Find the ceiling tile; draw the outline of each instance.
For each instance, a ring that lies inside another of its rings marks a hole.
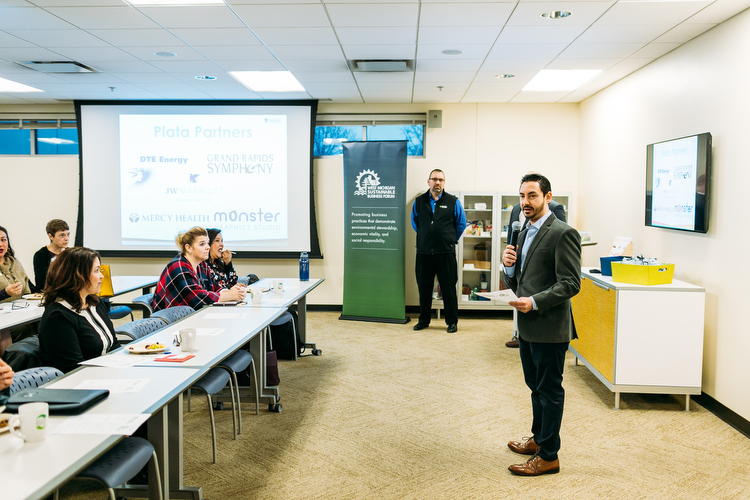
[[[495,44],[488,55],[488,59],[524,59],[528,58],[533,59],[551,59],[557,56],[565,50],[568,45],[563,43],[539,43],[535,44]]]
[[[428,60],[417,60],[417,71],[475,71],[482,65],[482,60],[478,59],[452,60]]]
[[[22,7],[2,6],[2,16],[0,16],[0,29],[18,29],[22,27],[38,29],[75,29],[75,27],[44,10],[32,7]]]
[[[170,30],[174,35],[182,41],[188,44],[206,46],[212,45],[219,46],[237,45],[242,46],[260,46],[261,43],[251,30],[241,26],[241,28],[211,28],[189,29],[174,29]]]
[[[34,45],[22,39],[7,32],[0,31],[0,48],[21,47],[33,47]]]
[[[642,43],[581,43],[575,42],[568,47],[560,56],[562,58],[595,58],[599,59],[614,58],[623,58],[635,52],[645,45]]]
[[[228,61],[242,59],[256,60],[275,59],[274,55],[265,47],[261,45],[255,46],[248,46],[230,45],[228,46],[198,46],[194,47],[196,51],[204,57],[213,61]]]
[[[500,27],[424,27],[419,29],[418,38],[418,43],[422,44],[443,45],[447,48],[454,44],[490,44],[494,43],[500,31]]]
[[[416,49],[415,45],[346,45],[343,47],[346,59],[414,59]]]
[[[307,72],[299,71],[293,73],[296,79],[305,86],[309,83],[317,84],[318,83],[353,83],[354,79],[352,73],[348,71],[342,71],[336,72],[332,71],[328,72]]]
[[[717,25],[708,23],[698,24],[681,23],[655,40],[655,42],[662,43],[684,43],[711,29]]]
[[[520,2],[517,6],[508,22],[508,26],[532,26],[536,25],[547,26],[588,26],[598,19],[610,8],[615,4],[616,0],[597,2],[599,1],[563,1],[531,2]],[[568,11],[572,13],[570,17],[553,20],[542,18],[541,14],[548,11]]]
[[[89,33],[113,45],[121,47],[150,46],[156,47],[161,46],[172,46],[181,44],[180,40],[166,30],[153,28],[155,29],[114,29],[90,30]]]
[[[651,24],[629,25],[605,25],[596,23],[580,36],[575,43],[636,43],[640,42],[644,43],[652,41],[673,28],[674,24]]]
[[[681,44],[677,43],[652,43],[647,45],[633,54],[633,57],[640,58],[657,58],[662,56],[678,47]]]
[[[411,44],[416,44],[417,36],[417,29],[414,25],[413,27],[369,27],[353,28],[337,27],[335,31],[341,44],[346,45],[359,45],[372,44],[381,45],[392,44],[396,45]]]
[[[472,59],[484,59],[487,55],[491,48],[491,44],[475,45],[460,45],[452,44],[448,47],[445,45],[435,45],[419,44],[417,54],[418,59],[422,60],[426,59],[447,60]],[[454,50],[460,50],[463,54],[455,55],[446,55],[441,52],[447,48]]]
[[[233,11],[224,5],[196,6],[183,6],[177,8],[170,6],[160,6],[156,7],[146,6],[137,7],[141,12],[160,25],[168,29],[179,28],[239,28],[244,26],[242,22]]]
[[[569,43],[576,39],[588,26],[573,25],[561,26],[505,26],[497,39],[497,43],[507,44],[526,43]]]
[[[565,97],[570,91],[564,91],[562,92],[520,92],[513,97],[509,102],[520,103],[528,102],[539,103],[554,103]]]
[[[739,13],[750,7],[750,0],[721,0],[713,3],[691,17],[687,22],[694,23],[701,23],[718,24]]]
[[[430,26],[503,26],[507,21],[515,6],[514,2],[500,3],[463,3],[422,4],[419,22],[421,27]]]
[[[623,59],[617,58],[602,59],[594,58],[588,58],[584,59],[580,58],[561,58],[554,59],[545,69],[551,69],[568,70],[573,69],[592,70],[596,69],[601,70],[606,70],[617,64],[617,63]]]
[[[330,27],[310,28],[298,28],[253,28],[253,32],[267,45],[306,45],[304,44],[319,45],[334,44],[338,43],[334,30]]]
[[[156,23],[131,6],[122,6],[92,7],[53,7],[46,9],[49,13],[60,18],[81,29],[138,29],[159,28]],[[37,26],[34,24],[24,24],[28,26]]]
[[[308,5],[238,5],[233,7],[234,11],[246,25],[253,29],[263,27],[331,27],[325,10],[321,3]]]
[[[484,71],[492,71],[496,73],[514,73],[522,71],[533,70],[537,71],[545,68],[553,60],[553,56],[548,58],[516,58],[512,59],[508,58],[488,59],[482,64],[481,69]]]
[[[143,47],[139,46],[123,48],[124,51],[144,61],[184,61],[205,60],[205,56],[198,52],[192,47],[185,45],[177,46],[158,46],[157,48],[151,47]],[[177,54],[173,57],[155,56],[156,51],[161,52],[167,52]]]
[[[289,60],[300,60],[339,59],[344,60],[344,55],[341,49],[338,45],[321,45],[315,46],[311,45],[301,46],[289,46],[281,45],[279,46],[273,46],[269,47],[272,53],[283,62]]]
[[[416,26],[418,15],[418,4],[327,4],[327,10],[333,25],[337,27],[374,26],[388,27],[399,26]]]
[[[377,84],[387,83],[410,84],[414,78],[414,74],[410,72],[386,73],[388,72],[354,72],[353,75],[358,83]]]
[[[436,83],[445,82],[461,82],[470,83],[474,78],[477,73],[473,71],[434,72],[417,71],[415,78],[415,82],[419,83],[426,82]]]
[[[641,1],[619,2],[606,12],[601,18],[597,20],[596,25],[630,25],[653,24],[669,24],[673,26],[682,22],[712,3],[715,0],[705,0],[701,1],[690,0],[686,1]]]
[[[32,29],[28,30],[8,30],[7,32],[20,38],[30,43],[43,46],[48,45],[59,47],[109,47],[110,44],[82,30],[73,29],[59,30],[41,30]]]

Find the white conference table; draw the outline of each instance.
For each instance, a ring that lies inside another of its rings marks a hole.
[[[0,303],[0,330],[9,329],[25,324],[41,320],[44,310],[40,305],[41,300],[32,300],[20,299],[13,302]],[[113,292],[113,297],[134,291],[140,289],[146,290],[155,285],[158,281],[159,276],[112,276]],[[17,309],[13,310],[13,304],[16,304]]]
[[[307,295],[324,281],[324,279],[311,279],[307,281],[291,278],[281,278],[284,283],[284,289],[282,293],[267,292],[263,294],[262,301],[260,305],[249,304],[243,307],[278,307],[287,308],[297,301],[298,326],[300,339],[305,346],[313,349],[313,354],[318,355],[321,353],[316,348],[315,343],[308,343],[306,337],[306,303]],[[251,286],[261,286],[264,290],[271,289],[273,280],[266,278],[252,284]]]
[[[103,434],[55,434],[55,429],[70,416],[51,416],[48,421],[47,438],[41,442],[24,444],[22,440],[6,432],[0,436],[0,479],[3,500],[31,500],[45,498],[119,441],[124,436]],[[179,398],[183,390],[199,378],[200,370],[164,370],[156,368],[138,367],[126,370],[116,368],[84,367],[55,380],[47,387],[58,388],[76,388],[82,381],[94,379],[148,379],[146,385],[138,393],[113,393],[106,399],[88,410],[85,414],[135,414],[140,413],[157,414],[174,398]]]
[[[160,356],[126,354],[122,349],[87,362],[84,366],[54,381],[49,387],[74,388],[85,380],[132,379],[149,379],[146,385],[139,393],[115,393],[83,414],[119,414],[148,413],[148,439],[155,447],[159,461],[164,498],[183,498],[202,499],[201,487],[188,487],[183,484],[183,392],[211,368],[249,342],[250,351],[258,362],[256,373],[260,387],[265,387],[265,335],[258,335],[273,321],[286,311],[286,307],[275,307],[268,303],[264,306],[206,307],[159,331],[136,341],[155,340],[170,346],[171,353],[182,356],[181,348],[171,346],[174,335],[182,328],[198,328],[197,349],[189,354],[196,356],[184,363],[157,362],[153,359]],[[11,434],[0,435],[0,483],[3,487],[3,500],[34,500],[44,498],[117,443],[124,436],[102,435],[60,435],[51,433],[67,416],[50,417],[47,439],[41,443],[25,444]],[[293,285],[282,296],[290,304],[301,299],[323,280],[314,280],[295,290]],[[147,491],[148,486],[128,485],[120,494],[138,497],[153,496],[153,491]],[[128,367],[94,366],[98,360],[118,361],[118,356],[130,363]],[[275,402],[276,396],[265,396]]]

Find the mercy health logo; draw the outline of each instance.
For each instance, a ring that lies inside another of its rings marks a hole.
[[[363,170],[358,175],[356,179],[356,189],[354,194],[358,196],[365,196],[369,199],[376,198],[374,199],[380,198],[384,199],[391,198],[395,198],[395,186],[385,186],[381,184],[378,174],[372,170]]]

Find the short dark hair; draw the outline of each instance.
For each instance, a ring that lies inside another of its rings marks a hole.
[[[46,228],[46,233],[54,236],[59,231],[65,231],[70,229],[68,224],[64,220],[58,219],[52,219],[47,223]]]
[[[96,251],[85,247],[72,247],[61,252],[50,265],[46,280],[46,285],[43,291],[44,295],[42,301],[45,306],[53,304],[61,299],[66,301],[78,312],[84,307],[79,293],[83,288],[90,284],[89,281],[95,260],[100,256]],[[98,297],[90,295],[86,299],[87,305],[94,306],[98,303]]]
[[[0,231],[4,233],[7,239],[7,251],[6,253],[12,257],[15,257],[14,252],[11,246],[9,237],[8,232],[4,227],[0,226]]]
[[[549,180],[544,176],[540,174],[534,173],[530,173],[523,176],[521,180],[521,184],[528,182],[537,182],[542,192],[542,195],[545,196],[551,191],[551,184]]]
[[[445,178],[445,173],[440,169],[434,169],[430,171],[429,177],[431,177],[433,173],[437,172],[442,173]]]

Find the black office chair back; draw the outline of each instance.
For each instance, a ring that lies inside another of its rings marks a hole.
[[[3,360],[16,372],[32,368],[43,366],[43,362],[40,356],[40,346],[38,336],[34,336],[25,338],[8,346],[3,355]]]

